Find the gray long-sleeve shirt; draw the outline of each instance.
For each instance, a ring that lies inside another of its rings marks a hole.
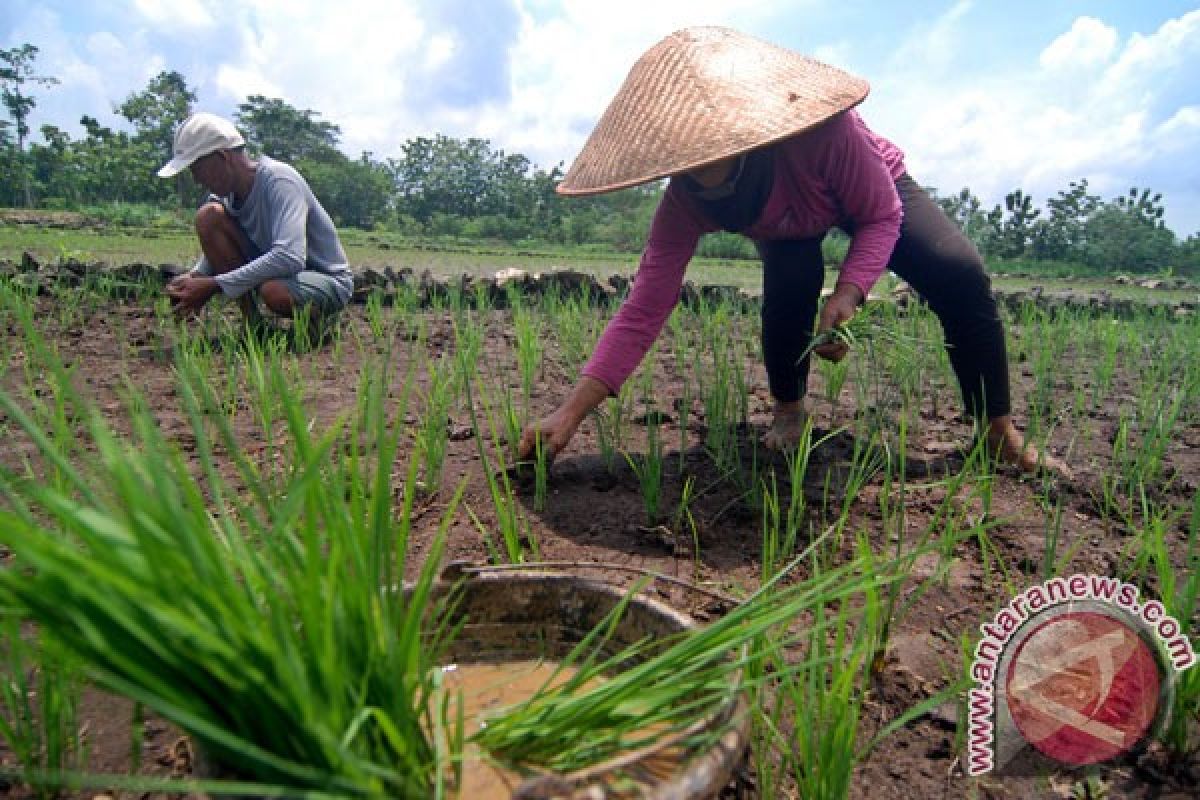
[[[332,221],[300,174],[291,165],[261,156],[251,189],[240,207],[235,207],[232,196],[216,198],[241,228],[257,251],[245,265],[215,278],[225,296],[237,297],[272,279],[289,278],[305,270],[313,270],[330,276],[337,287],[339,298],[345,304],[353,293],[353,281],[347,258]],[[213,275],[212,269],[203,255],[193,270],[206,275]]]

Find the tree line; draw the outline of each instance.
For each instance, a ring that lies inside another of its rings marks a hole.
[[[352,159],[340,150],[341,128],[315,111],[296,108],[281,99],[253,94],[237,107],[234,119],[253,154],[265,154],[295,165],[339,225],[367,229],[384,229],[414,236],[443,236],[568,245],[631,252],[639,250],[662,187],[651,185],[596,197],[565,199],[553,192],[563,167],[540,168],[523,155],[494,148],[488,140],[435,135],[409,138],[395,157],[379,158],[367,151]],[[0,95],[9,118],[0,121],[0,205],[68,209],[110,208],[153,209],[186,213],[203,198],[186,172],[172,182],[156,178],[156,168],[170,158],[174,129],[194,110],[198,95],[177,71],[163,71],[112,109],[128,123],[128,130],[113,130],[86,113],[79,119],[86,135],[76,139],[55,125],[40,126],[41,141],[31,141],[28,119],[36,105],[36,91],[51,91],[59,80],[36,70],[37,46],[26,44],[0,51]],[[1200,238],[1195,234],[1182,241],[1163,224],[1163,196],[1147,188],[1132,187],[1127,194],[1107,200],[1089,192],[1087,180],[1080,180],[1036,208],[1031,197],[1018,188],[990,210],[967,188],[951,196],[928,190],[988,258],[1035,264],[1064,263],[1101,271],[1200,273]],[[704,238],[701,255],[753,258],[753,248],[741,237],[722,234]]]

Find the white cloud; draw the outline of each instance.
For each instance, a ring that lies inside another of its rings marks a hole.
[[[1117,45],[1118,39],[1117,30],[1094,18],[1085,16],[1076,19],[1070,30],[1058,37],[1043,50],[1039,57],[1039,62],[1044,69],[1051,70],[1061,69],[1070,70],[1094,66],[1107,63]]]
[[[1080,20],[1040,52],[1037,63],[1010,63],[992,72],[975,72],[931,82],[918,68],[891,73],[866,110],[874,127],[906,149],[907,163],[917,180],[949,192],[968,185],[989,205],[1002,201],[1004,193],[1020,186],[1041,202],[1075,179],[1088,177],[1091,189],[1107,198],[1123,192],[1134,183],[1165,192],[1168,222],[1181,236],[1196,230],[1200,206],[1195,158],[1180,159],[1181,154],[1195,154],[1200,140],[1200,115],[1191,76],[1200,74],[1200,11],[1165,22],[1150,34],[1135,34],[1122,44],[1112,29]],[[950,56],[967,60],[966,42],[961,40]],[[1068,81],[1062,72],[1068,62],[1072,71]],[[1180,98],[1189,96],[1194,102],[1181,105]]]
[[[193,29],[213,27],[215,20],[201,0],[134,0],[134,7],[150,22],[158,26]]]

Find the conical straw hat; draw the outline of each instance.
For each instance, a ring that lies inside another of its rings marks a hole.
[[[654,46],[637,61],[557,189],[562,195],[589,195],[617,190],[686,171],[777,141],[811,128],[862,102],[869,89],[866,81],[818,61],[727,28],[699,26],[675,32]]]

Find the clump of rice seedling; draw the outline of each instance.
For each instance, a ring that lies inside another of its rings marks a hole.
[[[435,665],[449,631],[428,599],[448,522],[444,522],[412,594],[393,591],[404,574],[417,462],[409,464],[400,512],[392,510],[391,472],[402,431],[384,415],[385,380],[374,381],[360,415],[315,435],[282,370],[271,365],[265,378],[278,398],[289,435],[288,464],[279,492],[258,478],[206,383],[183,363],[179,383],[181,402],[191,419],[200,474],[193,474],[181,452],[165,439],[143,403],[130,409],[132,440],[123,443],[73,390],[61,368],[52,375],[57,390],[68,398],[96,456],[68,462],[64,443],[43,432],[12,397],[0,394],[0,406],[64,477],[60,488],[1,471],[0,542],[12,550],[16,568],[0,570],[0,602],[39,626],[48,639],[84,664],[101,687],[134,700],[193,735],[210,759],[246,781],[234,788],[255,793],[424,798],[438,794],[456,759],[433,733],[444,725],[435,716]],[[232,492],[212,456],[218,445],[231,454],[245,492]],[[372,441],[374,453],[359,455],[358,442]],[[342,457],[332,457],[347,437],[353,443]]]
[[[881,301],[871,301],[866,303],[848,320],[814,336],[807,348],[802,353],[798,362],[809,356],[816,348],[833,344],[844,344],[852,349],[861,343],[880,342],[899,347],[910,348],[916,342],[913,338],[902,333],[886,319],[889,305]]]

